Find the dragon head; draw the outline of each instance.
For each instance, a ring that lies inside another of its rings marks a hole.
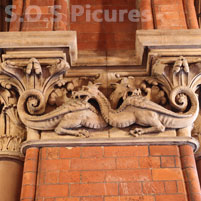
[[[81,90],[79,91],[75,91],[72,93],[72,97],[75,99],[79,99],[83,100],[87,102],[90,99],[95,97],[100,93],[99,88],[99,86],[102,84],[98,83],[95,83],[95,84],[91,82],[88,82],[90,83],[86,86],[83,86]]]
[[[140,88],[137,88],[132,91],[132,96],[141,96],[142,94],[142,92]]]
[[[140,88],[135,88],[135,89],[131,91],[127,91],[125,94],[124,93],[123,100],[128,99],[126,98],[133,96],[131,97],[136,96],[142,96],[142,92]]]

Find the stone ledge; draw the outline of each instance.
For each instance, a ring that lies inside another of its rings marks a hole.
[[[79,51],[78,58],[77,62],[74,65],[75,67],[80,66],[84,66],[82,67],[89,66],[129,66],[136,65],[137,62],[136,61],[135,51],[133,50],[124,50],[120,51],[114,50],[116,51]]]
[[[16,152],[12,151],[14,152],[8,151],[7,152],[5,151],[1,152],[0,153],[0,160],[4,159],[9,160],[7,159],[11,160],[24,161],[24,155],[25,154]]]
[[[191,137],[139,137],[137,138],[127,138],[99,139],[70,139],[72,140],[67,139],[63,139],[45,140],[33,140],[27,141],[22,144],[21,151],[23,153],[25,153],[28,148],[35,147],[41,148],[42,147],[66,147],[87,146],[132,146],[153,145],[183,145],[188,144],[192,146],[195,152],[198,150],[199,146],[199,142],[195,139]]]
[[[169,48],[176,49],[182,49],[201,48],[201,30],[199,29],[192,29],[190,30],[137,30],[136,37],[136,56],[137,64],[141,65],[142,61],[144,52],[146,47],[162,49],[171,49]]]
[[[80,54],[78,55],[76,31],[50,31],[42,32],[44,31],[36,32],[0,32],[0,49],[21,49],[26,48],[31,49],[50,48],[48,49],[54,48],[54,50],[60,48],[68,48],[71,59],[72,66],[116,66],[123,65],[127,66],[142,65],[143,58],[146,48],[171,49],[195,49],[201,48],[201,29],[191,30],[137,30],[136,37],[136,51],[120,51],[112,52],[104,53],[106,52],[86,51],[80,51]]]
[[[77,40],[76,31],[40,31],[38,32],[1,32],[0,35],[0,48],[3,49],[32,49],[32,50],[45,48],[52,49],[53,47],[53,50],[60,48],[68,48],[69,50],[70,57],[71,61],[72,64],[76,62],[77,58]]]
[[[192,29],[190,30],[137,30],[136,35],[136,46],[135,50],[107,52],[85,51],[80,51],[79,53],[77,62],[73,66],[113,66],[123,66],[128,67],[126,66],[147,65],[142,61],[146,56],[147,52],[145,52],[146,48],[155,49],[162,49],[166,50],[171,49],[178,49],[183,51],[187,50],[188,52],[192,49],[201,49],[201,30],[197,29]],[[144,72],[148,72],[148,70]]]

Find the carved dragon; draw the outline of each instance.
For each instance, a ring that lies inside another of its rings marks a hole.
[[[189,110],[183,114],[179,114],[171,111],[153,102],[146,99],[145,97],[141,96],[141,92],[140,89],[135,89],[132,96],[128,96],[119,108],[115,110],[111,108],[111,106],[108,100],[103,93],[99,90],[97,86],[93,85],[85,87],[85,91],[75,93],[74,96],[80,97],[87,96],[91,97],[97,101],[100,107],[101,112],[104,119],[108,124],[115,127],[122,128],[130,126],[134,123],[143,126],[148,126],[148,128],[137,128],[130,131],[130,134],[135,136],[148,133],[159,132],[163,132],[167,128],[171,128],[176,129],[183,128],[191,126],[196,119],[197,118],[199,109],[198,104],[198,99],[195,93],[190,89],[186,87],[179,87],[174,89],[171,94],[171,100],[176,100],[172,102],[173,105],[177,105],[176,101],[178,97],[184,94],[188,96],[190,100],[191,106]]]
[[[83,136],[89,137],[89,132],[83,129],[78,129],[81,127],[85,127],[95,129],[99,129],[108,126],[101,116],[95,108],[85,100],[73,100],[66,97],[66,91],[73,89],[68,79],[64,77],[70,66],[64,59],[60,58],[56,59],[49,65],[45,62],[41,60],[41,64],[36,58],[32,58],[26,63],[19,66],[14,62],[8,60],[0,64],[0,74],[4,76],[0,76],[0,84],[5,91],[6,86],[11,88],[14,92],[16,99],[18,99],[17,106],[17,112],[21,121],[17,122],[16,125],[22,123],[27,127],[27,131],[31,130],[31,129],[40,131],[45,130],[55,130],[56,133],[61,134],[67,134],[77,136]],[[57,103],[61,106],[50,112],[44,115],[44,113],[48,107],[47,102],[53,105]],[[55,99],[55,97],[60,90],[62,96]],[[11,110],[7,110],[7,114],[11,114]],[[62,87],[66,85],[66,90]],[[63,94],[62,89],[64,89],[64,94]]]
[[[29,128],[37,130],[55,130],[56,133],[61,135],[66,134],[80,137],[81,136],[89,137],[89,132],[83,129],[75,130],[71,129],[79,128],[83,126],[89,128],[96,129],[100,129],[106,127],[107,125],[103,118],[98,113],[96,109],[90,104],[85,100],[74,100],[69,98],[67,102],[62,105],[51,112],[41,115],[30,115],[25,109],[26,107],[29,112],[37,109],[35,108],[41,108],[45,103],[44,97],[42,93],[37,90],[34,89],[26,91],[23,95],[20,96],[17,107],[19,116],[22,122]]]

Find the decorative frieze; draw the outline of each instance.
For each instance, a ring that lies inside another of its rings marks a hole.
[[[142,76],[139,72],[139,67],[133,67],[123,68],[115,67],[106,69],[98,67],[91,68],[87,67],[71,67],[69,54],[63,52],[63,48],[54,48],[40,50],[32,48],[28,50],[22,49],[12,50],[8,48],[2,56],[2,61],[0,67],[0,99],[1,103],[0,112],[1,130],[0,147],[1,155],[8,153],[21,156],[20,151],[20,147],[22,143],[31,146],[31,143],[39,145],[44,144],[44,140],[54,141],[55,146],[55,140],[65,141],[70,140],[96,140],[105,139],[104,142],[113,140],[128,139],[132,142],[137,142],[137,139],[148,139],[152,138],[160,144],[159,139],[164,138],[166,144],[171,143],[168,139],[174,139],[179,144],[181,140],[187,139],[185,143],[191,143],[192,134],[195,137],[200,135],[199,119],[200,119],[199,104],[201,77],[200,79],[201,65],[200,52],[198,51],[193,56],[192,52],[184,50],[165,50],[151,49],[148,55],[147,66],[142,68],[147,69],[147,76]]]
[[[127,136],[131,135],[137,137],[145,134],[162,133],[166,130],[174,130],[182,136],[180,129],[184,132],[183,136],[191,136],[190,132],[199,112],[199,105],[197,96],[195,92],[200,83],[199,66],[199,61],[188,63],[188,58],[182,57],[169,58],[152,57],[151,64],[152,76],[148,77],[143,77],[123,76],[115,74],[109,84],[105,88],[101,88],[101,76],[88,76],[76,78],[68,77],[68,72],[70,68],[69,64],[62,58],[55,60],[54,64],[41,63],[35,58],[31,58],[26,65],[19,66],[8,59],[3,62],[1,66],[1,84],[4,94],[7,91],[12,94],[15,101],[15,111],[17,115],[18,124],[27,129],[27,139],[34,139],[33,135],[40,139],[40,133],[48,131],[52,131],[59,135],[69,135],[77,137],[90,137],[90,129],[109,132],[111,128],[126,129]],[[21,137],[21,142],[25,139]]]

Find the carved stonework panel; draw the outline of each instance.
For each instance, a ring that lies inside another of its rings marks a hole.
[[[70,72],[70,65],[66,62],[65,58],[59,57],[52,60],[47,60],[35,58],[15,60],[8,58],[3,61],[0,66],[0,127],[0,151],[5,152],[19,152],[21,143],[26,140],[39,140],[45,136],[51,135],[58,136],[66,136],[86,138],[103,137],[111,138],[113,136],[118,137],[118,133],[123,133],[124,137],[157,136],[191,136],[191,131],[198,134],[200,129],[198,128],[196,119],[200,119],[199,110],[199,99],[200,94],[199,87],[201,83],[200,75],[201,69],[201,59],[182,56],[168,57],[161,57],[157,55],[151,57],[150,61],[151,69],[151,76],[142,77],[109,72],[106,80],[105,74],[99,73],[82,73],[78,71],[75,73]]]

